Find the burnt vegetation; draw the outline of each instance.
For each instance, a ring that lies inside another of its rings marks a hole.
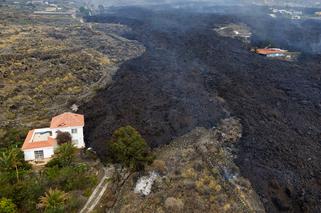
[[[242,175],[250,180],[268,212],[274,212],[284,210],[295,212],[320,212],[321,170],[320,152],[321,94],[321,61],[317,54],[320,48],[316,45],[321,32],[319,21],[275,19],[269,18],[261,8],[252,8],[253,13],[227,14],[205,14],[186,11],[154,11],[135,8],[117,10],[117,15],[105,15],[89,17],[87,21],[94,22],[113,22],[128,25],[134,30],[126,37],[135,39],[145,44],[146,52],[141,56],[124,63],[114,77],[114,83],[98,93],[94,99],[81,109],[85,114],[87,119],[86,130],[87,140],[99,153],[103,158],[107,150],[101,149],[114,130],[121,126],[131,124],[141,132],[143,137],[155,147],[169,142],[174,138],[182,135],[199,126],[209,128],[216,125],[219,119],[233,115],[240,118],[243,129],[243,137],[238,145],[238,157],[236,161],[241,170]],[[249,51],[250,46],[237,39],[220,37],[213,29],[223,24],[241,22],[247,24],[253,32],[252,45],[259,45],[268,42],[280,47],[303,52],[303,56],[297,62],[289,62],[272,60],[256,55]]]

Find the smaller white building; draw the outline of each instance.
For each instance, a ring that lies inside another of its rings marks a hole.
[[[84,148],[85,146],[83,134],[84,120],[84,116],[79,114],[71,113],[63,113],[63,114],[53,117],[50,124],[50,128],[45,128],[30,130],[26,138],[22,147],[22,151],[24,152],[24,157],[26,161],[42,161],[51,158],[54,153],[54,151],[58,146],[56,139],[58,132],[68,132],[72,137],[72,143],[78,148]]]

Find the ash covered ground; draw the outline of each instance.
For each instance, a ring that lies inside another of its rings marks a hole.
[[[321,206],[321,136],[321,73],[320,44],[321,26],[318,20],[299,20],[273,19],[266,14],[264,8],[215,8],[215,12],[202,13],[198,11],[166,9],[159,7],[155,10],[130,7],[118,9],[108,14],[89,17],[87,21],[94,22],[120,23],[131,27],[133,31],[123,36],[140,41],[146,47],[146,51],[142,56],[124,63],[117,72],[111,85],[99,92],[96,97],[81,108],[87,118],[86,131],[88,145],[93,147],[103,157],[107,153],[105,148],[112,132],[118,127],[130,124],[139,130],[147,141],[154,147],[167,143],[197,127],[214,127],[220,119],[235,116],[240,118],[243,129],[243,135],[239,144],[236,162],[240,168],[243,176],[249,179],[264,205],[267,212],[289,211],[294,212],[321,212]],[[278,47],[302,52],[301,58],[295,62],[273,60],[257,55],[250,51],[251,45],[262,45],[268,42]],[[231,23],[243,23],[250,27],[253,34],[251,44],[244,43],[239,39],[220,37],[213,29]]]

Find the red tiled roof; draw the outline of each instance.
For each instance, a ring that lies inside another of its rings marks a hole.
[[[68,127],[75,126],[84,126],[84,116],[80,114],[70,113],[63,113],[63,114],[53,117],[51,121],[50,128]]]
[[[265,48],[263,49],[256,49],[256,53],[264,55],[273,54],[280,53],[284,53],[288,51],[279,49],[271,48]]]
[[[34,131],[35,130],[30,130],[26,138],[22,147],[22,150],[32,149],[36,148],[51,147],[56,145],[56,140],[51,137],[50,138],[49,136],[47,141],[37,141],[35,142],[31,141]]]

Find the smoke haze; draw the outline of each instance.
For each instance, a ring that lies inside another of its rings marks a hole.
[[[311,0],[254,0],[199,0],[195,1],[189,0],[85,0],[84,3],[91,4],[96,6],[101,5],[109,7],[110,6],[134,6],[132,5],[139,6],[155,5],[166,4],[172,4],[181,5],[193,3],[194,4],[224,5],[249,5],[251,4],[266,5],[270,6],[275,5],[281,6],[300,7],[321,7],[321,1]]]

